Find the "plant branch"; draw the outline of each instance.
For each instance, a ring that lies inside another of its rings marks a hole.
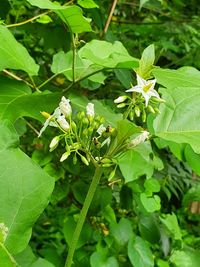
[[[91,183],[86,197],[82,208],[80,214],[75,230],[73,234],[71,243],[69,249],[67,258],[65,263],[65,267],[71,267],[71,266],[73,262],[73,257],[76,249],[77,243],[79,239],[85,220],[90,206],[98,185],[103,172],[103,170],[101,166],[97,166]]]
[[[39,18],[40,17],[49,13],[53,11],[50,10],[48,11],[47,11],[31,18],[25,21],[13,24],[7,25],[5,26],[8,28],[20,26],[31,22]]]
[[[117,0],[113,0],[113,1],[109,14],[104,27],[103,31],[104,35],[107,31],[111,21],[112,17],[113,14],[117,3]]]
[[[18,81],[22,81],[32,88],[34,88],[34,86],[25,80],[11,72],[5,69],[3,69],[3,73],[4,73],[9,76],[13,78]]]

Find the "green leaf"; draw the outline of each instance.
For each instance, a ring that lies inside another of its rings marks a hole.
[[[179,227],[176,215],[173,213],[171,214],[163,214],[162,217],[160,215],[160,220],[166,228],[171,234],[175,240],[181,240],[182,238],[182,236],[181,231]]]
[[[170,261],[177,267],[199,267],[200,257],[200,251],[190,250],[175,250],[170,258]]]
[[[109,257],[105,254],[97,252],[95,252],[91,255],[90,260],[91,267],[119,267],[119,265],[115,257]]]
[[[200,135],[200,124],[198,123],[199,119],[200,107],[199,103],[200,101],[200,91],[199,87],[177,87],[172,89],[170,88],[161,90],[163,99],[167,102],[160,105],[160,113],[156,118],[153,125],[156,135],[166,140],[172,141],[178,143],[186,143],[190,144],[193,149],[196,153],[200,153],[200,141],[199,143]]]
[[[50,16],[46,15],[43,15],[39,17],[36,21],[39,23],[43,24],[47,24],[51,22],[52,22],[52,20]]]
[[[177,70],[163,69],[161,69],[157,68],[153,70],[153,74],[154,74],[157,80],[157,82],[165,87],[172,89],[176,88],[177,87],[200,87],[200,72],[196,69],[192,67],[182,67]]]
[[[155,59],[155,51],[153,43],[152,45],[150,45],[143,51],[142,56],[139,62],[139,67],[140,68],[136,69],[136,73],[141,77],[145,79],[149,79],[152,76],[151,73]]]
[[[145,215],[141,213],[139,217],[139,228],[142,238],[152,243],[153,244],[159,242],[161,237],[160,234],[159,225],[157,221],[157,217],[153,215],[155,215],[156,214],[151,214]]]
[[[78,0],[78,2],[77,0],[78,4],[84,8],[98,8],[99,6],[92,0]]]
[[[16,40],[9,30],[4,26],[0,25],[0,71],[6,68],[20,70],[22,70],[26,72],[30,75],[36,75],[38,74],[39,66],[35,63],[34,59],[30,56],[27,50],[18,42]]]
[[[117,41],[116,40],[113,44],[105,41],[96,40],[92,40],[79,50],[79,54],[81,58],[89,59],[92,62],[97,65],[103,66],[105,68],[121,68],[130,69],[134,68],[138,66],[138,60],[135,58],[129,55],[129,54],[121,42]]]
[[[150,156],[152,152],[151,146],[149,142],[144,142],[146,143],[142,143],[134,148],[122,154],[118,159],[119,166],[122,173],[124,177],[126,183],[129,182],[133,181],[139,178],[140,176],[145,175],[149,178],[152,176],[154,169],[154,163]]]
[[[111,223],[110,228],[110,233],[114,238],[119,245],[123,247],[123,246],[127,245],[126,244],[133,235],[133,232],[131,223],[128,219],[122,218],[121,218],[119,222],[120,223],[113,222]]]
[[[1,138],[0,141],[0,169],[2,170],[0,180],[0,221],[4,223],[8,229],[8,233],[5,242],[5,246],[12,254],[16,254],[26,248],[31,235],[31,228],[48,203],[48,199],[53,190],[54,183],[54,179],[48,175],[41,169],[17,147],[18,145],[18,137],[13,127],[7,122],[1,122],[0,127]]]
[[[160,210],[161,206],[160,202],[160,197],[157,195],[151,196],[153,197],[148,197],[145,193],[141,193],[140,196],[140,200],[142,204],[146,211],[152,213],[156,211]]]
[[[53,264],[46,260],[41,258],[37,259],[30,267],[55,267]]]
[[[69,28],[72,33],[77,33],[88,32],[92,31],[92,29],[90,25],[91,19],[84,17],[82,13],[82,9],[79,7],[74,5],[72,6],[67,6],[65,9],[61,10],[57,10],[56,12],[60,18],[64,21]]]
[[[54,3],[48,0],[25,0],[28,2],[33,6],[40,7],[38,8],[45,9],[50,9],[55,10],[64,9],[67,7],[65,6],[61,6],[58,2]]]
[[[160,184],[157,179],[153,178],[152,178],[145,180],[144,186],[145,188],[145,194],[148,196],[152,196],[152,193],[157,192],[161,191],[160,190]]]
[[[16,267],[18,266],[14,259],[7,250],[4,245],[0,242],[0,267]]]
[[[135,238],[131,238],[129,241],[128,246],[128,256],[131,262],[134,267],[153,267],[154,265],[153,255],[148,245],[141,237],[137,236]]]
[[[200,176],[200,164],[199,166],[200,160],[200,155],[195,153],[189,145],[186,145],[184,152],[185,158],[188,164],[196,174]]]
[[[150,1],[148,0],[140,0],[140,9],[148,2]]]
[[[28,116],[43,121],[43,118],[39,111],[53,112],[51,111],[58,105],[61,95],[57,93],[35,93],[31,94],[31,90],[27,85],[22,82],[17,81],[1,76],[0,77],[0,83],[1,87],[0,94],[1,101],[0,106],[0,119],[8,119],[13,122],[19,117]]]

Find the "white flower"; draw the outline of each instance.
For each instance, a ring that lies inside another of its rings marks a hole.
[[[140,144],[141,143],[142,143],[148,138],[149,134],[149,132],[147,131],[143,131],[141,134],[134,139],[130,141],[129,145],[128,143],[128,148],[132,148]]]
[[[66,116],[67,117],[69,117],[71,115],[72,111],[71,104],[70,106],[70,101],[71,100],[67,99],[63,96],[61,99],[60,103],[59,104],[60,109],[62,114]]]
[[[63,130],[68,131],[70,129],[70,125],[69,124],[66,120],[64,115],[62,115],[58,117],[57,120],[57,121]]]
[[[86,112],[87,116],[93,118],[95,115],[94,108],[94,104],[92,103],[88,103],[86,107]]]
[[[160,97],[157,91],[155,90],[154,89],[156,83],[156,79],[150,80],[145,80],[142,78],[137,74],[137,85],[125,91],[128,92],[137,92],[142,94],[145,100],[146,106],[148,106],[148,104],[149,100],[152,96],[157,98],[160,99]]]
[[[70,153],[71,152],[67,151],[63,154],[62,155],[60,159],[60,162],[62,162],[68,158],[70,154]]]
[[[42,128],[41,129],[39,134],[38,137],[40,137],[47,127],[50,126],[57,127],[57,125],[53,120],[58,118],[61,114],[60,108],[56,108],[53,114],[49,116],[45,122]]]
[[[102,123],[97,130],[97,132],[99,135],[103,135],[101,134],[106,131],[106,129]]]
[[[101,147],[103,147],[105,145],[109,146],[111,141],[111,138],[109,137],[107,138],[102,142]]]

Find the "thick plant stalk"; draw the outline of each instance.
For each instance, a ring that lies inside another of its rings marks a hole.
[[[99,183],[103,171],[102,167],[98,166],[96,169],[91,183],[87,194],[77,223],[72,239],[69,249],[68,254],[65,265],[65,267],[71,267],[73,260],[74,253],[76,249],[77,243],[79,239],[87,214],[89,208],[91,204],[93,198],[96,191],[97,186]]]

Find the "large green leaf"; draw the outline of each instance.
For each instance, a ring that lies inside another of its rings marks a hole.
[[[170,258],[170,261],[175,265],[173,266],[180,267],[199,267],[200,257],[200,251],[194,250],[189,250],[184,249],[186,250],[175,250]]]
[[[184,155],[187,162],[194,172],[198,175],[200,175],[200,155],[195,153],[189,145],[187,145],[185,146]]]
[[[119,245],[123,247],[129,240],[132,236],[133,234],[131,222],[127,219],[123,218],[122,217],[118,223],[114,221],[113,221],[110,226],[110,233],[114,238]]]
[[[175,240],[181,240],[182,236],[180,228],[178,224],[177,218],[175,214],[173,213],[171,214],[163,214],[161,218],[160,216],[160,219],[163,224],[170,233]]]
[[[54,179],[47,174],[18,148],[18,137],[13,127],[6,120],[0,123],[0,132],[1,136],[0,141],[0,167],[1,171],[0,180],[0,221],[3,222],[8,229],[8,233],[4,244],[11,254],[16,254],[25,249],[30,238],[31,234],[31,228],[48,203],[48,199],[53,189],[54,183]]]
[[[126,49],[121,42],[117,41],[116,40],[113,44],[105,41],[96,40],[92,40],[79,50],[79,54],[81,58],[89,59],[91,61],[95,64],[98,65],[102,66],[105,68],[121,68],[130,69],[134,68],[138,66],[138,61],[135,57],[130,56]]]
[[[115,257],[110,257],[105,254],[107,253],[103,253],[95,252],[91,255],[90,259],[91,267],[119,267],[119,265]]]
[[[156,118],[153,125],[156,135],[166,140],[172,141],[178,143],[186,143],[190,144],[193,149],[196,153],[200,153],[200,141],[199,143],[200,135],[200,126],[199,122],[200,106],[199,104],[200,100],[200,87],[183,87],[170,88],[159,90],[162,92],[162,96],[166,102],[160,106],[160,113]]]
[[[56,93],[57,94],[47,93],[37,93],[31,94],[30,88],[22,82],[20,82],[1,76],[0,77],[0,87],[1,85],[0,94],[1,101],[0,106],[0,119],[8,119],[14,122],[18,118],[23,116],[27,116],[32,117],[39,120],[43,119],[41,115],[40,116],[40,111],[44,111],[51,112],[58,104],[60,98],[60,94]]]
[[[124,153],[118,159],[119,166],[122,173],[126,182],[130,182],[135,180],[139,178],[140,176],[145,175],[149,178],[152,176],[155,167],[156,168],[162,169],[162,164],[157,165],[157,161],[155,157],[154,157],[153,161],[150,157],[150,155],[154,155],[151,153],[153,153],[149,142],[144,142],[146,143],[142,143],[133,149],[131,149]]]
[[[72,6],[67,6],[65,9],[61,10],[57,10],[56,12],[63,21],[67,24],[71,31],[71,32],[76,33],[88,32],[92,31],[92,29],[90,25],[91,19],[89,19],[83,16],[82,11],[83,10],[79,7],[74,5]]]
[[[148,245],[141,237],[137,236],[130,239],[128,245],[128,255],[131,262],[134,267],[153,267],[154,265],[153,255]]]
[[[35,63],[34,59],[30,56],[27,50],[18,42],[16,40],[9,30],[4,26],[0,25],[0,71],[6,68],[14,69],[18,70],[22,70],[26,72],[30,75],[37,75],[39,68],[39,66]]]
[[[161,69],[157,68],[153,70],[153,74],[154,74],[157,80],[157,82],[165,87],[173,89],[173,88],[180,87],[200,87],[200,72],[196,69],[192,67],[183,67],[177,70],[163,69]]]
[[[99,6],[92,0],[78,0],[78,4],[84,8],[98,8]]]

